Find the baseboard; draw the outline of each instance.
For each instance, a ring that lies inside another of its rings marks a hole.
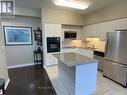
[[[8,84],[9,86],[10,80],[9,78],[8,78],[5,83],[5,89],[7,89]]]
[[[33,63],[29,63],[25,64],[21,64],[17,65],[8,66],[8,69],[17,68],[22,67],[31,66],[35,64]]]

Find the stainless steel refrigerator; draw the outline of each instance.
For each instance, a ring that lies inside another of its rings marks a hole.
[[[108,32],[106,36],[107,36],[107,40],[106,47],[104,66],[103,75],[113,80],[126,87],[127,87],[127,30],[117,30],[114,32]]]

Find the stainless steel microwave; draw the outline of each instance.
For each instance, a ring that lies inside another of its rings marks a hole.
[[[64,38],[67,39],[76,39],[77,38],[77,34],[74,30],[73,32],[71,31],[72,32],[66,31],[64,33]]]

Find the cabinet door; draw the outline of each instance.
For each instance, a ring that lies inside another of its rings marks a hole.
[[[97,37],[98,37],[102,40],[106,39],[106,34],[108,27],[107,29],[108,24],[106,22],[104,23],[100,23],[86,26],[83,28],[83,35],[82,33],[81,37],[83,40],[87,38],[88,37],[92,37],[90,36]]]
[[[51,64],[53,65],[58,64],[58,59],[52,55],[51,56],[52,61]]]
[[[50,63],[50,57],[47,53],[46,58],[45,66],[46,64],[46,66],[50,65],[51,61]]]
[[[61,37],[62,35],[61,24],[44,24],[44,32],[46,37]]]
[[[46,57],[46,66],[58,64],[58,62],[57,58],[56,58],[51,54],[47,54]]]
[[[127,66],[112,62],[113,61],[104,60],[104,66],[103,75],[110,78],[115,81],[116,81],[121,84],[125,86],[127,86]]]

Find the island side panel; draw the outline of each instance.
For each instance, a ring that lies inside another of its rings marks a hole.
[[[58,63],[58,76],[61,82],[65,88],[68,92],[69,95],[75,95],[75,67],[68,67],[63,63],[60,61]]]
[[[97,67],[98,63],[97,62],[93,63],[80,65],[77,65],[76,68],[76,81],[75,79],[76,82],[75,95],[93,95],[93,93],[96,87],[97,73]]]

